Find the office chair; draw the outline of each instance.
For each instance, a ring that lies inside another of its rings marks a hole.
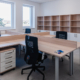
[[[56,34],[56,38],[65,39],[67,40],[67,32],[63,31],[57,31]]]
[[[25,29],[25,33],[29,34],[30,32],[31,34],[31,29],[27,28]]]
[[[67,32],[63,31],[56,31],[56,38],[65,39],[67,40]],[[61,58],[62,60],[63,63],[63,58]],[[68,55],[65,56],[70,57]]]
[[[44,54],[44,59],[42,61],[42,53],[39,53],[38,48],[38,38],[37,37],[27,36],[25,38],[26,46],[26,50],[27,50],[25,55],[24,58],[25,62],[28,64],[33,65],[31,67],[23,68],[21,72],[22,75],[23,73],[23,71],[28,69],[32,69],[27,78],[27,80],[29,80],[29,77],[33,71],[37,70],[39,72],[43,75],[43,80],[44,80],[45,76],[38,68],[43,68],[43,70],[45,70],[45,66],[40,66],[39,62],[40,63],[42,63],[44,60],[45,59],[48,57],[45,55]],[[35,65],[39,64],[38,65],[38,66]]]

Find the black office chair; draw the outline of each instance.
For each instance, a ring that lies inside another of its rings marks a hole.
[[[67,32],[63,31],[56,31],[56,38],[65,39],[67,40]],[[61,58],[62,60],[63,63],[63,58]],[[68,55],[65,56],[70,57]]]
[[[25,29],[25,33],[29,34],[30,32],[31,34],[31,29],[27,28]]]
[[[29,80],[29,77],[33,71],[37,70],[39,72],[43,75],[43,80],[44,80],[45,76],[38,68],[43,68],[43,70],[45,70],[45,66],[40,66],[39,62],[40,63],[41,61],[41,64],[44,60],[45,59],[48,57],[45,55],[43,61],[42,58],[42,53],[39,53],[38,48],[38,38],[37,37],[27,36],[25,38],[26,46],[26,50],[27,50],[25,55],[24,58],[25,62],[28,64],[33,65],[30,67],[24,68],[22,69],[21,74],[23,74],[23,71],[28,69],[32,69],[27,78],[27,80]],[[39,64],[38,65],[38,66],[35,65]]]
[[[65,39],[67,40],[67,32],[63,31],[57,31],[56,34],[56,38]]]

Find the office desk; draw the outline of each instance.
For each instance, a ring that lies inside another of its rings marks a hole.
[[[1,34],[1,36],[0,37],[11,36],[10,34]]]
[[[44,37],[55,38],[55,35],[43,35]]]
[[[65,40],[57,39],[53,38],[49,38],[40,36],[36,36],[38,37],[38,46],[39,50],[47,53],[51,55],[54,55],[55,57],[55,80],[59,80],[59,58],[64,57],[62,56],[66,56],[65,55],[70,53],[70,60],[69,58],[70,67],[68,68],[70,68],[69,72],[70,70],[70,75],[73,75],[73,52],[79,45],[77,47],[77,42]],[[1,42],[0,43],[0,48],[1,48],[17,45],[21,45],[25,46],[25,35],[19,35],[20,36],[17,35],[15,36],[9,37],[9,39],[7,38],[9,40],[5,41],[6,38],[0,39],[3,41]],[[56,53],[54,52],[58,50],[62,50],[65,52],[61,54],[59,54]],[[22,37],[24,36],[24,38]],[[65,43],[67,44],[64,44]]]

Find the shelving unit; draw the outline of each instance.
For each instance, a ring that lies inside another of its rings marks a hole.
[[[69,32],[76,33],[77,33],[77,28],[75,27],[71,27],[71,31]]]
[[[59,16],[51,16],[51,21],[59,21]]]
[[[50,30],[50,26],[44,26],[44,30]]]
[[[43,30],[43,18],[45,17],[41,16],[43,17],[38,17],[37,20],[37,29],[39,30]]]
[[[69,27],[60,27],[60,31],[64,31],[69,32]]]
[[[61,15],[60,17],[60,21],[69,21],[70,17],[69,15]]]
[[[74,14],[76,15],[71,15],[71,21],[80,21],[80,14]]]
[[[51,26],[59,26],[59,21],[52,21]]]
[[[50,23],[52,22],[48,21],[44,21],[44,26],[50,26]]]
[[[44,21],[50,21],[51,16],[44,16]]]
[[[59,27],[57,26],[58,27],[52,26],[51,29],[51,31],[59,31]]]
[[[44,16],[39,16],[38,19],[38,23],[37,21],[38,25],[38,28],[36,29],[41,30],[45,30],[58,31],[65,31],[75,33],[80,33],[80,14],[73,14],[69,15],[56,15],[50,16],[46,16],[42,17]]]
[[[70,22],[68,21],[60,21],[60,27],[69,27],[70,26]]]

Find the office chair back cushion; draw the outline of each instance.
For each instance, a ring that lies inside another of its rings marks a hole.
[[[25,33],[31,33],[31,29],[27,28],[26,30],[25,28]]]
[[[67,32],[63,31],[57,31],[56,34],[56,38],[65,39],[67,39]]]
[[[38,38],[37,37],[27,36],[25,37],[26,47],[26,54],[24,60],[27,62],[25,63],[32,64],[36,64],[38,57],[39,53],[38,55]]]

